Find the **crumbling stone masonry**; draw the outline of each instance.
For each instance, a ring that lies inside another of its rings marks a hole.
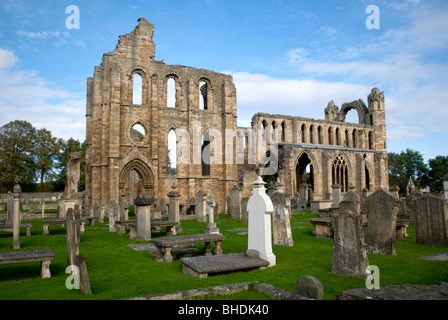
[[[113,51],[103,55],[102,63],[95,67],[94,74],[87,82],[86,135],[86,186],[85,207],[90,208],[102,202],[118,204],[121,197],[131,201],[141,194],[152,196],[158,200],[168,201],[168,194],[174,186],[180,195],[180,203],[194,203],[197,191],[202,190],[213,196],[220,212],[224,211],[226,200],[234,187],[238,187],[242,198],[250,197],[254,182],[259,174],[270,184],[280,180],[284,185],[284,194],[292,198],[305,182],[311,195],[308,200],[328,204],[331,199],[331,185],[341,184],[343,194],[351,186],[360,194],[365,186],[372,192],[388,186],[386,131],[384,94],[375,87],[368,97],[368,106],[361,100],[343,104],[341,108],[330,102],[325,110],[325,121],[292,116],[257,113],[253,118],[251,128],[237,128],[236,89],[231,76],[207,70],[177,65],[167,65],[162,61],[155,59],[154,26],[143,18],[139,18],[137,27],[129,34],[120,36],[117,46]],[[345,117],[350,109],[356,110],[359,117],[359,124],[345,123]],[[176,152],[176,170],[169,163],[169,150],[174,148]],[[176,134],[176,143],[174,147],[168,143],[170,131]],[[270,164],[276,164],[273,172],[258,171]],[[277,146],[278,152],[268,154],[270,146]],[[259,142],[265,143],[267,150],[259,148]]]

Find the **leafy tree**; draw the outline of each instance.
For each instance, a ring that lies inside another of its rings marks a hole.
[[[436,156],[436,158],[428,160],[429,169],[426,178],[427,183],[430,187],[432,192],[443,192],[443,184],[442,177],[448,173],[448,156]]]
[[[34,149],[36,145],[36,129],[28,122],[19,120],[15,120],[3,125],[0,129],[0,184],[12,191],[16,177],[18,178],[22,186],[22,191],[29,191],[34,184],[36,176],[36,165],[34,155]]]
[[[59,150],[59,146],[57,143],[57,138],[52,136],[51,132],[45,129],[38,130],[36,134],[36,140],[35,147],[33,152],[36,160],[35,162],[37,171],[40,178],[40,191],[44,191],[44,179],[49,179],[53,180],[56,176],[55,167],[56,161],[58,154]]]
[[[56,190],[63,190],[67,181],[67,171],[66,173],[68,159],[70,154],[74,152],[82,152],[81,168],[80,181],[80,185],[85,185],[85,143],[81,144],[78,140],[71,138],[66,141],[62,139],[58,139],[57,143],[59,147],[59,151],[56,160],[56,168],[58,171],[56,185]]]
[[[407,148],[406,151],[402,151],[398,154],[392,152],[388,154],[389,170],[389,180],[391,185],[399,185],[401,192],[405,192],[409,178],[413,178],[416,188],[427,186],[427,182],[426,175],[428,171],[428,168],[424,161],[423,155],[419,152]]]

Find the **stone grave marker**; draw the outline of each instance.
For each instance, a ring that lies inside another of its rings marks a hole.
[[[331,214],[334,228],[332,266],[331,272],[337,274],[365,278],[367,277],[366,270],[369,264],[366,250],[363,242],[361,228],[361,214],[356,210],[359,208],[359,204],[353,201],[342,201],[339,205],[339,212]]]
[[[398,210],[398,200],[392,193],[385,189],[381,189],[367,197],[367,221],[368,221],[365,240],[368,253],[377,254],[396,255],[396,221]]]
[[[270,267],[276,265],[276,258],[272,250],[272,246],[271,215],[273,211],[273,205],[271,200],[266,193],[265,184],[260,175],[253,184],[254,186],[252,193],[247,205],[249,217],[248,234],[248,250],[257,250],[260,258],[269,262]]]
[[[293,246],[294,242],[292,236],[290,221],[290,214],[289,210],[290,206],[290,199],[279,189],[284,185],[276,183],[276,188],[271,198],[273,205],[273,242],[275,245],[288,246]]]

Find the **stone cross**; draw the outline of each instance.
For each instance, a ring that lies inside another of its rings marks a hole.
[[[209,219],[209,223],[208,223],[206,228],[204,231],[204,233],[216,234],[220,233],[219,229],[214,221],[214,208],[216,205],[216,203],[214,202],[212,197],[210,196],[208,201],[207,203],[209,211],[209,215],[208,213]]]
[[[271,200],[267,194],[266,195],[265,183],[259,175],[257,179],[253,184],[254,186],[252,193],[247,205],[249,218],[248,233],[248,250],[253,250],[258,251],[259,258],[266,260],[270,263],[269,267],[276,265],[276,258],[272,250],[271,215],[273,211],[273,205]]]
[[[365,278],[367,275],[366,270],[369,265],[366,249],[362,239],[361,224],[361,214],[358,212],[359,204],[354,201],[342,201],[339,205],[339,212],[332,214],[332,220],[334,228],[332,263],[332,267],[331,272],[337,274]]]

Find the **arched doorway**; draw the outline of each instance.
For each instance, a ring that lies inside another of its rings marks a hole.
[[[299,191],[300,185],[305,184],[309,184],[312,190],[313,189],[314,191],[314,168],[312,164],[311,160],[307,153],[303,153],[298,160],[296,166],[296,190]]]
[[[124,196],[130,200],[135,199],[137,195],[142,194],[152,196],[154,196],[154,175],[152,169],[143,161],[139,159],[135,159],[126,164],[120,173],[119,180],[120,195],[126,195]]]

